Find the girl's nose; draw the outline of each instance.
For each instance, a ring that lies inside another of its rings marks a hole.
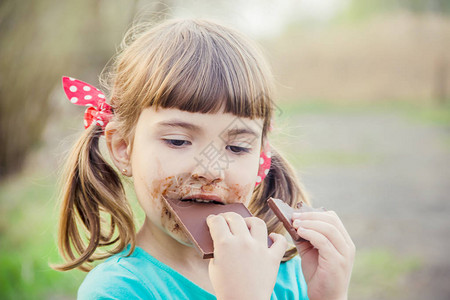
[[[217,154],[215,157],[211,156],[202,155],[198,155],[194,157],[194,167],[192,171],[192,178],[196,180],[202,179],[210,183],[221,181],[225,178],[224,177],[225,173],[229,167],[229,163],[226,158],[226,155],[222,154]]]
[[[205,166],[198,164],[194,169],[191,176],[193,180],[202,180],[209,184],[212,183],[216,183],[222,181],[224,177],[224,172],[226,171],[219,168],[221,167],[217,166],[215,170],[213,167]]]

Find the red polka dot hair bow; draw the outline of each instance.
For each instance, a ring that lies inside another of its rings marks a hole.
[[[260,155],[259,168],[256,181],[256,186],[260,184],[262,182],[269,172],[271,164],[271,155],[269,143],[267,142],[263,151],[261,151]]]
[[[93,124],[99,126],[104,130],[107,124],[113,115],[111,106],[106,103],[105,96],[100,90],[89,84],[79,80],[69,77],[63,77],[62,79],[64,91],[70,102],[74,104],[88,107],[85,112],[84,121],[85,130]]]

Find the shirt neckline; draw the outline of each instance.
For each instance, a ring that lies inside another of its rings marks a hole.
[[[186,286],[190,286],[195,289],[202,293],[203,293],[209,297],[213,297],[215,300],[216,296],[212,294],[201,287],[186,277],[171,267],[158,260],[139,246],[135,246],[135,251],[130,255],[136,257],[140,256],[148,261],[160,269],[168,273],[176,280]],[[130,248],[129,244],[127,247],[121,254],[127,253]]]

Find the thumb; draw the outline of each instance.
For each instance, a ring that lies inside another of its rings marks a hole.
[[[288,245],[286,238],[283,235],[275,233],[272,233],[268,236],[272,239],[273,243],[271,247],[270,248],[279,259],[281,260],[287,249]]]

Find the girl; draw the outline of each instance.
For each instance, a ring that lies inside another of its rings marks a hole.
[[[125,40],[129,43],[118,56],[109,78],[111,84],[110,107],[101,92],[73,79],[65,79],[65,91],[73,103],[90,105],[86,113],[87,129],[74,148],[67,165],[59,231],[59,248],[67,263],[56,268],[63,270],[78,268],[88,271],[92,261],[110,257],[89,272],[78,292],[79,299],[308,299],[346,299],[355,250],[353,243],[335,212],[313,212],[294,215],[294,225],[299,235],[309,241],[288,247],[284,229],[265,203],[269,197],[280,198],[292,206],[301,201],[307,201],[289,165],[267,142],[273,110],[271,73],[257,48],[241,35],[231,29],[204,20],[180,20],[166,22]],[[245,218],[232,212],[209,216],[207,222],[214,244],[214,259],[203,259],[167,208],[164,198],[169,196],[184,200],[213,201],[225,204],[244,203],[255,217]],[[111,161],[123,176],[132,178],[137,199],[145,214],[145,221],[136,235],[132,214],[118,173],[106,161],[99,149],[99,139],[104,134]],[[267,233],[274,243],[267,246]],[[108,250],[101,253],[95,250],[106,246]],[[80,234],[81,229],[87,233],[87,239]],[[92,94],[98,101],[92,104]]]

